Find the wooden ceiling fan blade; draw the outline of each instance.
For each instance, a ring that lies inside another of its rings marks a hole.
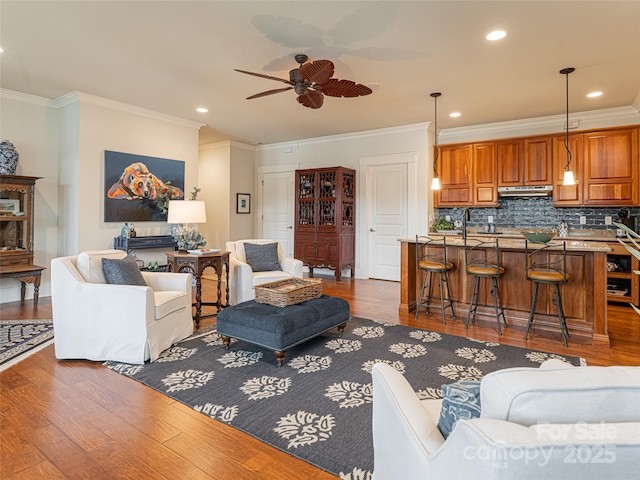
[[[284,88],[271,90],[263,92],[247,97],[247,99],[253,99],[262,97],[278,93],[294,89],[290,85],[290,87],[286,87]]]
[[[242,70],[238,69],[234,69],[235,71],[262,78],[269,79],[281,82],[292,85],[292,83],[288,80],[268,75],[252,72]]]
[[[308,80],[312,83],[324,84],[331,78],[334,72],[334,64],[328,60],[317,60],[302,65],[299,69],[299,72],[303,79]]]
[[[309,108],[316,109],[320,108],[323,104],[324,100],[324,96],[321,92],[317,91],[313,91],[309,90],[306,94],[297,96],[297,101],[301,104]]]
[[[368,87],[354,82],[349,80],[329,79],[328,81],[320,86],[323,93],[330,96],[337,97],[355,97],[368,95],[372,93],[372,90]]]

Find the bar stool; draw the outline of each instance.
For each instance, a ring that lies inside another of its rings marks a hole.
[[[527,262],[526,263],[526,279],[534,282],[534,290],[531,308],[527,325],[524,336],[524,340],[527,340],[528,334],[532,329],[535,312],[538,300],[539,283],[553,285],[555,290],[555,297],[551,300],[557,307],[558,314],[564,346],[567,347],[567,339],[570,337],[564,313],[560,289],[560,285],[565,283],[569,280],[570,276],[567,272],[566,263],[566,243],[561,241],[562,247],[560,251],[558,243],[547,243],[541,244],[525,240],[525,246]],[[552,256],[556,256],[557,260],[552,260]],[[530,243],[536,245],[530,247]],[[543,261],[539,261],[542,257]]]
[[[423,272],[423,277],[421,289],[416,310],[415,318],[417,319],[421,305],[425,305],[427,314],[431,305],[431,300],[438,300],[442,316],[442,323],[446,326],[445,313],[445,309],[450,307],[453,318],[456,318],[450,293],[448,271],[453,268],[453,264],[447,260],[446,237],[436,239],[424,236],[416,236],[416,265],[419,270]],[[439,296],[432,296],[433,278],[434,274],[438,274],[439,286]],[[425,297],[425,291],[428,282],[428,293]],[[444,297],[445,289],[446,287],[446,297]]]
[[[479,304],[480,291],[480,287],[482,279],[490,279],[491,285],[491,294],[493,298],[493,305],[497,322],[497,329],[499,334],[502,334],[500,318],[506,327],[508,326],[504,312],[499,287],[499,277],[505,272],[504,268],[500,264],[499,249],[498,240],[490,241],[485,241],[465,238],[464,242],[465,250],[465,254],[466,274],[474,277],[474,283],[470,305],[465,326],[467,330],[470,321],[475,324],[476,315],[478,306],[490,307],[490,305]]]

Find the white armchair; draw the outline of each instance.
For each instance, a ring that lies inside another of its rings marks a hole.
[[[513,368],[490,373],[483,378],[480,389],[481,409],[480,418],[458,421],[446,441],[437,427],[442,400],[420,400],[406,379],[389,365],[378,363],[373,368],[373,412],[374,480],[481,479],[532,479],[548,478],[568,480],[636,478],[640,464],[640,367],[573,367],[558,360],[550,360],[538,368]]]
[[[229,260],[230,264],[229,280],[230,284],[230,304],[235,305],[255,298],[255,286],[274,281],[292,278],[303,278],[303,262],[286,256],[279,241],[264,239],[249,239],[226,242],[226,250],[230,252]],[[281,270],[254,272],[247,262],[244,245],[246,243],[261,245],[273,243],[277,243],[278,260]]]
[[[97,361],[109,360],[137,364],[156,360],[161,352],[176,342],[185,338],[193,333],[191,286],[191,273],[141,272],[148,286],[141,286],[106,284],[101,262],[102,258],[123,259],[127,253],[117,250],[84,252],[77,256],[60,257],[51,261],[52,301],[55,353],[57,359],[85,359]]]

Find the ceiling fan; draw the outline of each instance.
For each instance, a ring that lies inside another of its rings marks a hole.
[[[288,87],[270,90],[247,97],[247,99],[259,98],[293,89],[298,96],[297,101],[308,108],[317,109],[323,105],[325,95],[336,97],[355,97],[369,95],[373,91],[368,87],[349,80],[342,80],[331,78],[334,73],[334,64],[328,60],[317,60],[307,63],[307,55],[297,54],[294,59],[299,63],[299,67],[289,71],[290,80],[267,75],[236,69],[235,71],[263,78],[275,80],[289,85]]]

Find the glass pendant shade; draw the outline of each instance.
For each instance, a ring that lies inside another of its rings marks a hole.
[[[567,186],[576,185],[575,179],[574,176],[573,171],[569,170],[564,171],[563,180],[563,186]]]
[[[432,182],[431,186],[432,190],[440,190],[440,182],[438,177],[434,177],[432,180]]]

